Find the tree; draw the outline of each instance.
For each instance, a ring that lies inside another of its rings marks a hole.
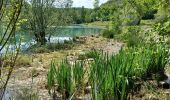
[[[0,39],[0,43],[1,47],[0,48],[0,53],[4,48],[5,46],[9,41],[12,37],[13,36],[15,35],[16,25],[18,19],[20,14],[23,3],[23,0],[1,0],[0,3],[0,21],[1,25],[0,26],[2,30],[0,34],[3,36]],[[1,70],[3,61],[2,60],[2,54],[0,57],[0,72],[1,82],[0,87],[1,91],[0,96],[0,100],[2,100],[3,97],[6,90],[6,85],[7,87],[8,82],[13,71],[18,54],[19,50],[17,50],[17,52],[14,57],[11,57],[11,59],[8,72],[7,73],[7,78],[2,78],[1,75]]]
[[[54,0],[31,0],[29,6],[26,6],[26,10],[27,9],[29,14],[28,15],[29,28],[34,35],[37,42],[38,43],[41,45],[43,45],[47,42],[46,38],[47,30],[53,26],[60,26],[57,23],[63,24],[61,23],[60,23],[62,20],[63,22],[62,17],[67,17],[62,15],[66,15],[66,13],[64,13],[64,14],[59,11],[64,10],[62,9],[66,8],[70,7],[72,3],[71,0],[64,0],[60,1]],[[56,15],[56,14],[60,14],[61,15]],[[56,22],[59,21],[61,21],[60,22]],[[56,8],[57,7],[59,8]]]
[[[132,12],[135,12],[139,21],[139,23],[138,23],[139,25],[142,18],[143,17],[149,12],[153,11],[155,8],[154,8],[157,3],[157,0],[127,0],[127,2],[131,5],[128,7],[132,7],[134,11]]]
[[[83,7],[85,6],[82,6],[81,11],[81,23],[84,22],[85,22],[86,12],[85,8]]]

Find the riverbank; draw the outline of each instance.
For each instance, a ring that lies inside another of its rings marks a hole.
[[[20,97],[26,98],[31,96],[35,98],[38,98],[42,100],[49,100],[50,98],[49,92],[47,88],[47,74],[50,67],[51,61],[55,61],[56,63],[60,63],[63,59],[67,58],[69,61],[73,62],[77,60],[78,59],[87,52],[95,49],[97,50],[101,50],[110,54],[115,54],[119,52],[119,51],[125,44],[119,41],[112,39],[107,39],[97,35],[91,35],[93,36],[84,37],[80,37],[85,39],[84,43],[78,43],[71,48],[72,49],[64,50],[60,50],[52,52],[44,53],[35,53],[27,55],[20,55],[18,61],[16,62],[23,62],[18,64],[17,64],[10,80],[8,86],[8,90],[10,90],[11,94],[16,95]],[[165,100],[170,96],[169,89],[158,88],[156,80],[150,80],[146,81],[140,81],[140,87],[140,91],[135,92],[132,97],[129,97],[133,100],[154,100],[152,99],[161,100]],[[169,71],[170,71],[169,69],[167,69],[166,73],[170,73]]]
[[[142,37],[138,38],[138,35],[143,35],[143,37],[147,38],[148,41],[149,37],[147,37],[143,34],[139,33],[141,34],[135,34],[135,42],[134,39],[134,34],[129,35],[128,39],[124,38],[126,43],[122,43],[124,42],[118,40],[118,38],[116,39],[108,39],[98,35],[85,36],[75,37],[78,41],[73,45],[71,45],[71,48],[55,50],[47,52],[46,51],[44,47],[36,51],[40,51],[43,50],[46,52],[36,52],[23,55],[20,55],[17,62],[21,62],[17,64],[16,65],[16,66],[12,76],[8,85],[9,90],[11,90],[12,88],[13,93],[17,91],[16,95],[20,95],[18,96],[23,97],[37,96],[39,99],[46,100],[50,99],[50,97],[47,85],[47,74],[50,68],[51,62],[52,61],[53,61],[57,64],[56,67],[59,67],[58,63],[60,65],[63,59],[67,59],[68,60],[70,64],[74,64],[74,62],[79,60],[84,59],[84,56],[86,53],[92,50],[97,50],[106,52],[110,55],[115,54],[117,54],[122,47],[124,47],[130,50],[135,48],[127,47],[128,42],[129,43],[134,45],[138,39],[142,39]],[[137,77],[137,79],[134,84],[138,87],[133,87],[138,90],[131,92],[130,96],[131,100],[165,100],[169,98],[170,97],[169,88],[165,89],[164,86],[164,80],[160,82],[155,79],[147,79],[149,77],[143,77],[148,80],[142,80],[139,76],[139,81]],[[145,22],[141,22],[144,23],[140,26],[142,30],[142,31],[146,32],[151,31],[151,28],[147,26]],[[167,77],[170,72],[169,64],[167,64],[166,66],[165,73]],[[140,61],[141,60],[136,58],[140,58],[143,56],[137,56],[137,53],[143,54],[139,51],[135,51],[136,59]],[[159,37],[152,37],[153,41],[158,39],[157,38]],[[85,58],[89,61],[93,59],[89,59]],[[156,78],[156,75],[152,76]],[[59,97],[61,97],[58,92]],[[140,67],[144,67],[146,66],[142,66]],[[139,67],[139,69],[143,69],[141,68]],[[132,39],[133,41],[130,40]],[[141,64],[143,63],[138,63]]]
[[[12,76],[9,82],[8,87],[13,90],[18,90],[20,91],[19,94],[22,94],[24,98],[24,96],[31,93],[32,94],[37,93],[37,91],[39,91],[38,94],[39,98],[46,100],[50,98],[47,88],[47,75],[50,65],[51,61],[54,60],[58,62],[58,63],[62,61],[62,59],[66,58],[72,60],[76,60],[79,55],[81,55],[85,54],[85,52],[95,49],[102,50],[111,54],[113,53],[117,53],[121,48],[123,45],[124,44],[120,42],[113,39],[107,39],[100,36],[94,35],[86,37],[83,37],[86,38],[86,39],[84,43],[75,45],[72,49],[68,50],[62,50],[46,53],[36,53],[28,55],[24,55],[25,58],[21,58],[27,60],[26,62],[30,62],[28,63],[19,65],[19,64],[16,66]],[[26,91],[25,90],[31,90],[32,92],[29,91],[29,93],[21,93]],[[20,61],[17,62],[25,62],[22,60]]]

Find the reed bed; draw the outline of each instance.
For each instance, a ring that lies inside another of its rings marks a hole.
[[[77,97],[76,93],[80,88],[82,91],[86,91],[86,87],[89,86],[91,87],[90,91],[88,92],[93,100],[124,100],[128,99],[128,96],[133,90],[137,81],[145,79],[152,78],[152,74],[158,74],[156,73],[163,74],[164,72],[165,66],[168,62],[169,52],[167,49],[166,45],[163,43],[156,43],[154,44],[147,44],[134,47],[124,48],[121,49],[118,54],[110,56],[106,53],[98,51],[91,51],[91,52],[87,54],[95,60],[90,63],[88,63],[89,65],[90,66],[86,67],[86,62],[84,61],[77,61],[73,66],[69,65],[67,60],[65,60],[58,66],[57,67],[53,61],[51,64],[50,69],[48,73],[48,86],[50,91],[52,90],[55,84],[59,85],[57,91],[61,93],[65,97],[62,99],[72,99]],[[83,98],[86,94],[86,92],[80,92],[80,93]]]

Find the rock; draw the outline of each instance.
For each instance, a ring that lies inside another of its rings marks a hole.
[[[94,37],[94,35],[91,35],[91,37]]]
[[[92,100],[92,98],[90,94],[86,94],[84,97],[84,100]]]
[[[79,51],[79,55],[85,55],[86,53],[81,51],[80,53]]]
[[[75,37],[74,41],[77,42],[81,43],[85,43],[87,39],[87,37],[83,36],[79,36],[81,37]]]
[[[83,100],[83,97],[77,97],[76,100]]]
[[[68,56],[66,57],[67,61],[76,61],[77,59],[77,57],[75,56]]]
[[[93,58],[89,58],[89,59],[86,60],[88,61],[94,61],[94,59]]]
[[[96,35],[96,38],[99,38],[99,35]]]
[[[158,84],[158,88],[159,87],[166,89],[170,89],[170,75],[167,73],[165,73],[164,76],[164,81],[160,81]]]
[[[94,40],[94,38],[91,38],[91,40]]]
[[[91,91],[91,86],[87,86],[85,89],[85,94],[89,94]]]
[[[158,87],[166,89],[170,89],[170,84],[164,81],[160,81],[158,85]]]
[[[159,100],[155,95],[147,94],[144,100]],[[142,98],[142,100],[143,100],[143,99]]]

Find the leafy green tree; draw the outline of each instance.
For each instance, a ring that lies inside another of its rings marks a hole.
[[[138,25],[139,23],[140,25],[140,21],[142,18],[143,17],[147,14],[153,12],[151,11],[155,10],[155,6],[157,5],[157,0],[128,0],[124,2],[128,2],[127,6],[129,3],[130,5],[129,6],[130,8],[133,7],[131,8],[135,11],[133,11],[136,15],[139,21]],[[154,13],[155,12],[151,13],[154,14]]]
[[[45,39],[48,30],[53,26],[59,26],[63,25],[64,21],[68,21],[68,19],[69,19],[67,15],[68,15],[66,11],[65,13],[66,8],[70,7],[72,3],[71,0],[63,0],[62,2],[55,0],[31,0],[30,3],[30,5],[28,5],[24,8],[26,8],[28,12],[27,17],[29,25],[30,25],[29,28],[34,35],[37,42],[38,43],[41,45],[43,45],[47,42],[46,37]],[[63,11],[65,12],[60,12]],[[57,7],[59,8],[56,8]]]

